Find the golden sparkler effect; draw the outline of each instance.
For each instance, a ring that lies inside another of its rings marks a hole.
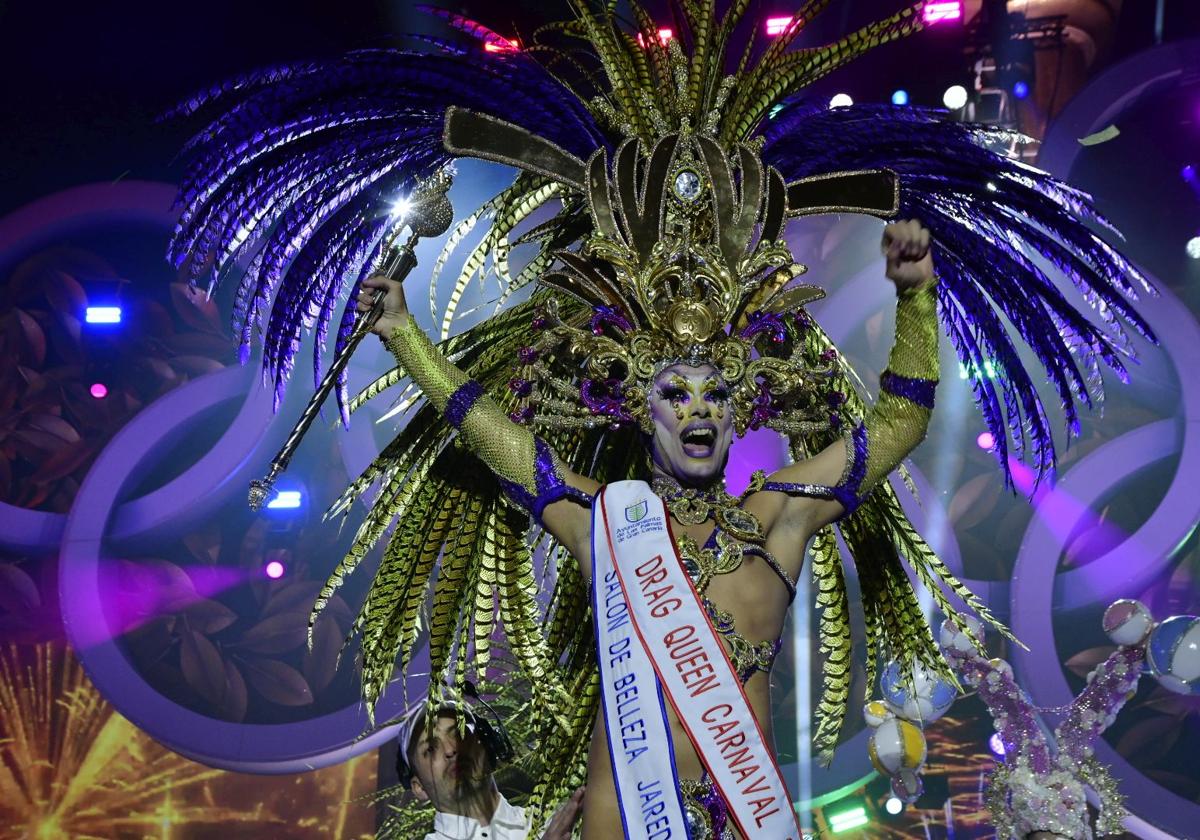
[[[172,809],[169,793],[212,779],[220,772],[192,763],[149,740],[104,701],[69,652],[58,646],[45,644],[22,648],[10,644],[0,657],[0,809],[3,837],[55,838],[67,836],[83,838],[112,836],[114,832],[139,830],[168,838],[170,826],[197,819],[237,820],[238,814],[191,813],[192,809]]]
[[[251,777],[204,767],[167,750],[115,712],[94,688],[69,650],[58,644],[0,648],[0,838],[28,839],[129,837],[179,840],[212,835],[219,825],[222,836],[367,837],[374,817],[370,809],[348,803],[355,793],[374,786],[374,753],[361,756],[343,765],[294,777]],[[332,824],[341,829],[334,835],[328,829]]]

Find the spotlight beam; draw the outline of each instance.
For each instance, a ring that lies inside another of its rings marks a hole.
[[[1093,552],[1098,555],[1108,553],[1123,543],[1127,545],[1132,563],[1139,552],[1139,546],[1131,540],[1128,532],[1103,520],[1088,507],[1061,489],[1051,487],[1046,483],[1037,484],[1033,469],[1010,456],[1008,460],[1014,484],[1018,490],[1027,495],[1034,512],[1065,545],[1072,534],[1079,534],[1086,530],[1095,532],[1099,538],[1099,543],[1094,545]]]

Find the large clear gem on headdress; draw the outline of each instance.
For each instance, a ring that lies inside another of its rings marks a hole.
[[[674,182],[674,192],[682,200],[688,202],[694,201],[700,196],[702,189],[702,183],[700,177],[694,170],[684,169],[677,172]]]

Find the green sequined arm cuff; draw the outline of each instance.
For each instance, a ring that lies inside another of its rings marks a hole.
[[[858,492],[863,495],[885,478],[925,437],[932,412],[934,391],[939,373],[937,300],[934,281],[918,289],[899,294],[896,316],[896,333],[887,368],[882,376],[880,395],[864,422],[867,432],[866,466]]]
[[[536,453],[534,434],[513,422],[495,401],[483,394],[481,389],[463,372],[450,363],[409,316],[391,334],[384,343],[403,369],[421,389],[428,400],[456,426],[463,441],[497,476],[534,494],[538,492],[535,470]]]

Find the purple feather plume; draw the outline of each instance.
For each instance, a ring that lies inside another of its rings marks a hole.
[[[381,253],[391,201],[450,160],[440,141],[445,110],[454,105],[501,117],[549,140],[582,159],[610,143],[576,95],[512,43],[473,21],[433,9],[475,45],[423,36],[418,49],[357,51],[338,59],[300,63],[247,74],[200,93],[179,106],[174,114],[209,120],[185,148],[188,165],[178,201],[182,213],[168,255],[177,266],[191,261],[195,276],[210,262],[219,278],[243,264],[232,311],[243,363],[261,336],[264,376],[281,400],[305,332],[315,331],[313,375],[319,381],[328,331],[344,291],[350,300],[339,319],[334,351],[343,346],[353,326],[355,295]],[[1102,237],[1113,228],[1095,209],[1090,196],[1029,166],[997,154],[986,146],[1008,135],[989,127],[950,122],[938,111],[865,105],[838,109],[793,102],[761,126],[764,160],[790,181],[829,172],[886,167],[901,177],[901,215],[919,218],[933,233],[940,284],[938,309],[961,362],[972,372],[972,387],[1008,479],[1008,455],[1028,456],[1040,477],[1052,476],[1057,455],[1050,420],[1018,351],[1018,342],[1030,348],[1059,400],[1070,435],[1079,429],[1078,408],[1102,396],[1101,364],[1124,379],[1131,354],[1128,329],[1152,341],[1153,332],[1130,303],[1142,291],[1154,293],[1144,277]],[[1046,266],[1063,275],[1094,316],[1089,318],[1047,274]],[[589,225],[582,204],[574,205],[580,236]],[[337,395],[344,414],[344,377]]]
[[[210,257],[216,278],[229,275],[233,266],[245,264],[235,296],[233,318],[240,340],[239,358],[246,362],[257,334],[262,336],[264,374],[280,402],[305,332],[315,329],[314,378],[319,379],[326,335],[341,295],[349,285],[355,291],[377,259],[391,201],[450,160],[440,141],[445,110],[454,105],[498,116],[538,134],[584,158],[605,140],[582,103],[532,58],[515,51],[487,52],[481,45],[503,42],[497,34],[450,15],[448,23],[481,42],[473,48],[425,38],[434,50],[364,50],[329,61],[306,62],[247,74],[202,92],[176,108],[173,116],[211,115],[208,122],[184,148],[188,164],[179,195],[181,214],[168,255],[174,264],[196,266],[194,282]],[[336,347],[343,345],[353,323],[353,290],[350,304],[340,318]],[[339,388],[339,401],[344,408],[344,381]]]
[[[1092,229],[1113,230],[1086,194],[1037,169],[989,150],[988,144],[1009,136],[996,128],[948,121],[943,113],[915,108],[866,105],[838,108],[799,102],[788,105],[762,127],[764,162],[778,169],[788,182],[832,171],[889,168],[900,177],[901,217],[918,217],[929,229],[936,244],[935,263],[940,280],[940,314],[962,364],[970,371],[976,401],[996,443],[994,452],[1010,483],[1008,454],[1029,459],[1039,478],[1052,478],[1057,456],[1051,421],[1017,350],[1017,339],[1033,351],[1062,408],[1069,436],[1079,433],[1078,403],[1088,406],[1101,395],[1100,362],[1125,379],[1125,360],[1132,358],[1126,326],[1153,342],[1154,332],[1129,302],[1141,291],[1154,293],[1144,276]],[[1045,264],[1064,274],[1095,317],[1084,315],[1045,272]]]

